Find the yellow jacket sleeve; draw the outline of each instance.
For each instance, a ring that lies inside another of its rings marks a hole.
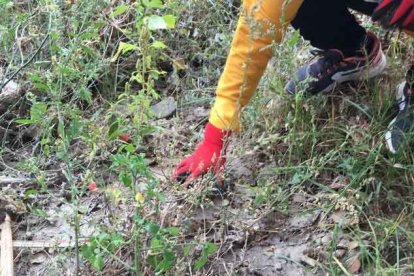
[[[215,102],[210,114],[209,122],[218,128],[227,130],[240,131],[240,126],[239,118],[241,108],[249,102],[255,91],[262,75],[272,54],[270,46],[273,41],[280,42],[285,29],[295,16],[303,0],[245,0],[243,4],[243,8],[232,43],[225,67],[218,84]]]

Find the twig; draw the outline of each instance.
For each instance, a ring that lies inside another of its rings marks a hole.
[[[75,247],[75,242],[73,241],[65,242],[55,241],[33,241],[15,240],[17,241],[13,241],[13,247],[18,248],[71,248]],[[79,239],[79,244],[81,245],[85,244],[89,240],[85,238],[83,239]]]
[[[12,240],[11,221],[10,217],[7,213],[5,216],[4,222],[2,223],[1,238],[1,253],[0,266],[1,276],[13,276],[14,274],[14,266],[13,251]]]
[[[334,261],[336,262],[341,269],[344,274],[348,276],[352,276],[351,275],[339,260],[334,256],[333,257]]]
[[[5,86],[22,70],[28,66],[34,59],[39,53],[44,46],[46,42],[49,37],[49,34],[47,34],[45,38],[43,40],[40,46],[30,58],[26,63],[21,66],[18,70],[13,73],[11,77],[2,84],[0,88],[0,91],[2,91]]]
[[[13,185],[21,184],[26,183],[31,183],[35,182],[34,179],[26,178],[19,178],[4,176],[0,176],[0,186]]]

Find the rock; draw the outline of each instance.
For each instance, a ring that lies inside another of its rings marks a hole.
[[[19,100],[22,95],[22,90],[18,85],[18,84],[12,81],[10,81],[0,92],[0,115],[1,115],[7,111],[13,105]],[[0,84],[0,88],[2,86],[1,82]]]
[[[317,263],[317,261],[311,258],[306,256],[302,256],[301,260],[303,260],[301,261],[312,267],[315,267]]]
[[[283,269],[282,263],[278,262],[276,262],[274,266],[275,270],[278,271],[282,271]]]
[[[358,218],[350,216],[349,214],[344,211],[339,210],[334,212],[333,212],[330,217],[330,218],[333,222],[338,224],[340,223],[344,226],[350,226],[355,225],[359,223]]]
[[[305,195],[304,195],[300,193],[297,193],[293,195],[292,202],[296,203],[300,203],[301,204],[305,202],[306,202],[306,198]]]
[[[339,176],[334,179],[332,184],[329,187],[334,190],[339,190],[345,188],[349,183],[349,179],[343,176]]]
[[[321,212],[320,210],[317,210],[309,214],[307,214],[300,216],[296,216],[290,219],[290,226],[296,228],[301,228],[310,226],[315,223],[316,220],[318,219]]]
[[[41,252],[41,253],[34,254],[30,261],[31,264],[40,264],[45,263],[48,258],[48,256],[46,254]]]
[[[339,259],[340,259],[345,256],[345,255],[347,251],[344,249],[337,249],[335,252],[335,257]]]
[[[158,119],[168,118],[174,114],[177,108],[177,103],[173,97],[169,97],[151,107],[151,110],[154,115],[155,118]]]
[[[337,245],[337,248],[342,249],[348,249],[348,247],[349,241],[346,239],[344,238],[340,240]]]
[[[351,250],[355,249],[359,247],[359,242],[357,241],[353,241],[348,244],[348,249]]]
[[[348,262],[348,271],[352,274],[357,274],[359,271],[361,267],[361,263],[358,257],[359,256],[353,256]]]
[[[328,234],[324,236],[321,240],[322,244],[328,244],[331,240],[331,236]]]
[[[225,207],[229,205],[230,204],[229,200],[225,199],[224,199],[221,204],[222,207]]]
[[[11,82],[8,82],[1,92],[1,94],[5,95],[9,95],[17,93],[17,92],[19,88],[18,84],[13,81],[9,81]]]

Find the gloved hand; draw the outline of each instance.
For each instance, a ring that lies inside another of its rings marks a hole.
[[[374,21],[378,21],[386,28],[394,28],[392,27],[402,28],[407,30],[414,31],[414,0],[382,0],[373,13],[372,18]]]
[[[204,138],[193,153],[178,164],[173,174],[173,178],[186,186],[194,179],[210,170],[214,171],[217,176],[220,176],[225,163],[226,146],[224,140],[230,135],[230,131],[224,131],[215,127],[210,122],[205,126]]]

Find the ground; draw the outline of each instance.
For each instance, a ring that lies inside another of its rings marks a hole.
[[[0,54],[0,73],[6,79],[20,68],[17,74],[0,93],[0,137],[2,141],[0,164],[0,211],[12,215],[16,275],[325,275],[410,275],[413,271],[413,154],[409,146],[396,155],[388,154],[384,144],[384,134],[396,111],[394,89],[403,78],[412,58],[412,39],[400,33],[387,34],[362,16],[362,23],[382,37],[389,65],[385,73],[377,78],[357,83],[346,83],[325,94],[309,97],[304,95],[288,96],[282,88],[297,66],[313,58],[309,53],[309,45],[290,29],[282,45],[273,45],[274,56],[253,100],[244,111],[242,133],[231,136],[224,181],[217,181],[211,173],[199,179],[187,190],[170,178],[175,164],[194,149],[201,137],[214,95],[214,90],[226,57],[238,13],[239,1],[228,0],[219,2],[205,1],[148,1],[146,5],[132,1],[99,1],[92,3],[73,1],[62,3],[22,1],[0,1],[0,10],[11,17],[0,24],[0,39],[4,54]],[[45,36],[48,42],[41,48]]]

